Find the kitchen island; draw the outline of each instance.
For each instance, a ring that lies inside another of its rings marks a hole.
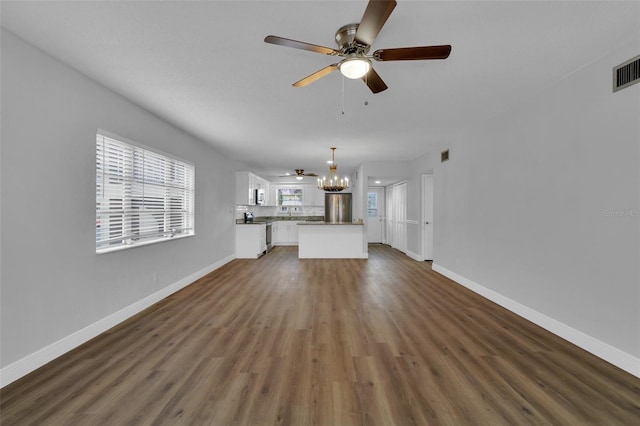
[[[311,258],[360,258],[364,259],[368,258],[366,238],[364,231],[364,227],[362,223],[333,223],[318,221],[305,221],[298,223],[298,256],[300,259]]]

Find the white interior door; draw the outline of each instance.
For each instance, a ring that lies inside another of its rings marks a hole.
[[[422,176],[423,190],[423,256],[424,260],[433,260],[433,201],[434,189],[433,174],[426,174]]]
[[[393,232],[394,228],[393,215],[393,186],[387,186],[385,192],[385,218],[386,216],[385,225],[385,236],[386,234],[385,243],[393,246]]]
[[[369,243],[382,243],[383,230],[384,226],[384,217],[385,205],[383,201],[384,200],[383,189],[378,187],[371,187],[368,189],[367,206],[367,234]]]
[[[406,253],[407,243],[407,225],[406,221],[407,199],[407,183],[405,182],[394,185],[393,194],[393,222],[394,226],[392,247]]]

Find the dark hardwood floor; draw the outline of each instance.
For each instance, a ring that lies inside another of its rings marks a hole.
[[[125,425],[129,424],[242,425],[350,425],[354,424],[416,425],[635,425],[640,424],[640,380],[488,301],[433,271],[429,262],[416,262],[387,246],[372,245],[369,260],[298,260],[296,247],[278,247],[259,260],[235,260],[129,320],[5,388],[0,393],[1,425]]]

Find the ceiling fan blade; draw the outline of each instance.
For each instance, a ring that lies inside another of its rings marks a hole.
[[[321,46],[299,41],[293,40],[271,35],[264,38],[264,42],[268,43],[288,47],[295,48],[328,55],[339,55],[339,52],[337,50],[327,47]]]
[[[433,46],[411,47],[404,48],[382,49],[376,50],[373,54],[373,58],[377,61],[390,61],[413,60],[421,60],[446,59],[449,55],[451,51],[451,45],[440,45],[438,46]]]
[[[337,70],[339,66],[336,64],[332,64],[296,82],[292,84],[295,87],[304,87],[329,74]]]
[[[295,169],[295,173],[291,173],[284,175],[278,176],[281,177],[315,177],[320,176],[316,173],[312,172],[308,173],[304,173],[304,169]]]
[[[362,79],[367,85],[374,94],[381,92],[387,89],[388,87],[377,73],[372,67],[369,72],[364,76],[363,75]]]
[[[355,35],[355,41],[368,46],[372,45],[374,41],[390,15],[397,4],[395,0],[370,0],[359,25]]]

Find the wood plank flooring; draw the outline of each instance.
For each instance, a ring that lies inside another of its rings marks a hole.
[[[0,394],[1,425],[275,425],[640,425],[640,380],[495,305],[433,271],[429,262],[416,262],[387,246],[371,245],[369,260],[298,260],[296,247],[278,247],[259,260],[235,260],[122,324],[3,389]]]

